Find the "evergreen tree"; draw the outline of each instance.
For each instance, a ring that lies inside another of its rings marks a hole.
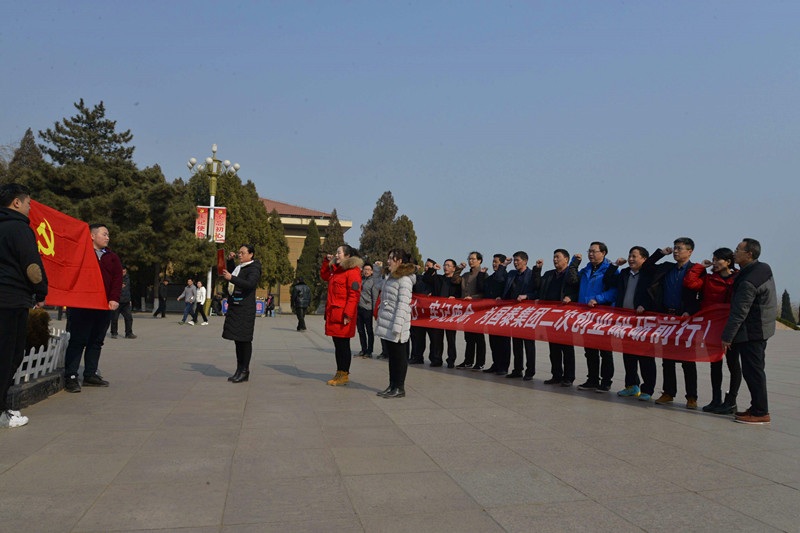
[[[129,130],[119,133],[115,132],[116,122],[105,118],[105,109],[102,101],[89,111],[82,98],[79,103],[72,104],[79,112],[70,119],[64,118],[62,122],[56,122],[53,130],[39,131],[39,135],[45,144],[40,145],[41,150],[49,156],[53,162],[59,165],[65,165],[69,163],[89,163],[99,159],[107,161],[131,161],[134,147],[126,145],[132,141],[133,136]]]
[[[280,284],[290,284],[294,276],[294,271],[289,260],[289,248],[285,236],[285,231],[277,211],[274,209],[268,216],[268,230],[266,246],[261,255],[262,271],[262,278],[270,290]]]
[[[413,226],[413,222],[404,214],[398,218],[395,224],[399,239],[396,247],[402,248],[410,254],[412,258],[418,265],[422,265],[422,259],[417,244],[417,237]]]
[[[397,246],[395,219],[398,210],[391,191],[385,191],[377,202],[371,218],[361,227],[362,231],[360,242],[360,250],[366,261],[371,263],[377,260],[385,262],[389,251]]]
[[[323,253],[333,255],[339,247],[345,244],[344,236],[344,232],[338,218],[337,210],[333,209],[325,235],[325,240],[322,246]]]
[[[295,277],[303,279],[304,283],[308,285],[312,294],[312,302],[309,309],[313,311],[318,306],[323,284],[320,275],[321,260],[322,256],[320,235],[318,227],[312,218],[308,226],[307,234],[301,254],[298,260]]]
[[[788,321],[791,323],[795,323],[795,319],[791,304],[790,297],[788,291],[784,290],[782,297],[781,313],[780,318]]]
[[[42,154],[36,143],[32,130],[29,127],[20,142],[20,146],[14,151],[13,157],[10,162],[9,167],[35,168],[44,161]]]

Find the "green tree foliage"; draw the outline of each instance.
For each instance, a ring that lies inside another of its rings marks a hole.
[[[782,297],[781,313],[780,318],[791,322],[792,323],[796,322],[792,308],[789,294],[787,290],[784,290]]]
[[[262,277],[266,282],[270,290],[280,284],[290,284],[294,276],[294,269],[291,265],[289,259],[289,248],[285,236],[285,231],[276,209],[269,213],[268,220],[269,228],[268,239],[264,253],[262,253],[262,266],[263,270]]]
[[[13,167],[34,169],[44,162],[42,154],[36,143],[32,130],[29,127],[20,142],[20,146],[16,149],[10,162],[9,167]]]
[[[304,283],[308,285],[312,293],[312,304],[309,309],[315,309],[318,304],[320,289],[322,283],[320,275],[321,257],[321,240],[318,227],[312,218],[307,228],[307,233],[302,251],[297,263],[295,277],[303,279]]]
[[[345,244],[343,229],[338,218],[337,210],[333,209],[325,235],[325,240],[322,246],[322,253],[333,255],[339,247]]]
[[[133,136],[129,130],[120,133],[116,132],[116,122],[105,118],[105,109],[102,101],[91,110],[81,100],[73,105],[79,112],[70,119],[64,118],[62,122],[56,122],[53,128],[38,132],[44,143],[40,145],[41,150],[49,156],[54,163],[61,165],[72,163],[89,163],[99,159],[113,162],[131,161],[134,147],[126,145],[132,141]]]
[[[402,248],[411,254],[413,259],[420,262],[421,258],[416,242],[417,238],[412,221],[405,215],[395,218],[399,209],[395,203],[391,191],[385,191],[377,202],[371,219],[361,226],[362,232],[360,243],[360,250],[366,261],[373,262],[377,260],[385,262],[389,251],[394,248]]]

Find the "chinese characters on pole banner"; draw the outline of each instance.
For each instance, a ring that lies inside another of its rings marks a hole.
[[[205,207],[197,207],[197,211],[198,215],[196,219],[195,234],[197,239],[205,239],[207,234],[208,224],[209,208]]]
[[[214,215],[214,242],[219,243],[225,243],[226,221],[226,216],[227,212],[225,207],[216,207]]]
[[[529,302],[447,299],[414,294],[412,302],[412,324],[416,326],[463,331],[537,340],[683,361],[712,362],[721,360],[724,353],[721,343],[721,335],[729,314],[729,305],[713,305],[695,315],[683,317],[653,313],[638,315],[632,310],[601,306],[591,307],[581,304],[563,304],[555,302]]]

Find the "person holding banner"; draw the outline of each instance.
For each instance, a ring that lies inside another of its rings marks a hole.
[[[513,255],[514,270],[508,273],[503,299],[521,301],[528,299],[534,299],[539,286],[541,270],[543,262],[538,260],[534,269],[527,268],[528,258],[527,252],[519,251]],[[531,381],[535,372],[535,341],[531,339],[512,338],[514,361],[514,369],[505,377],[510,378],[522,377],[526,381]],[[523,374],[523,350],[526,357],[526,367]]]
[[[379,306],[375,331],[375,335],[387,342],[389,361],[389,386],[377,395],[386,398],[401,398],[405,396],[404,386],[408,366],[407,351],[412,317],[411,313],[412,289],[416,278],[415,274],[416,266],[412,263],[410,254],[401,249],[390,250],[388,262],[389,276],[384,283]]]
[[[111,322],[112,312],[119,307],[123,275],[121,262],[118,256],[108,248],[110,237],[108,228],[103,224],[93,224],[89,226],[93,247],[98,260],[108,303],[107,309],[92,309],[73,307],[69,309],[70,337],[65,356],[65,390],[71,393],[81,393],[81,386],[77,376],[82,356],[84,361],[83,386],[109,387],[109,383],[97,373],[99,361],[105,336]]]
[[[484,283],[487,277],[487,269],[481,266],[482,262],[482,254],[476,251],[469,253],[468,260],[469,270],[461,276],[461,291],[463,299],[484,299]],[[485,364],[486,352],[486,342],[483,333],[464,332],[466,344],[464,361],[455,368],[460,369],[482,370]],[[462,263],[461,268],[468,266]]]
[[[590,244],[588,252],[589,264],[579,272],[580,283],[578,303],[586,304],[592,307],[599,305],[613,305],[617,296],[617,288],[606,288],[603,282],[604,274],[611,264],[606,258],[608,250],[604,242],[595,241]],[[593,390],[601,393],[610,391],[614,370],[613,353],[608,350],[601,350],[588,347],[584,349],[588,368],[587,381],[578,386],[578,390]],[[574,257],[580,263],[582,256],[578,254]]]
[[[606,272],[604,282],[607,286],[617,287],[616,307],[628,309],[635,309],[639,314],[652,309],[653,306],[647,291],[652,281],[652,275],[642,272],[641,267],[648,258],[650,253],[643,247],[635,246],[630,249],[628,259],[619,258],[616,263],[611,265]],[[623,360],[625,371],[625,388],[617,393],[622,397],[635,397],[642,401],[649,401],[654,393],[657,372],[655,357],[623,353]],[[628,263],[628,267],[619,272],[617,268]],[[639,379],[639,370],[641,370],[642,380]]]
[[[35,301],[35,308],[41,308],[48,293],[48,280],[38,251],[37,242],[28,217],[31,204],[30,189],[14,182],[0,187],[0,427],[16,428],[27,424],[29,420],[18,411],[9,409],[7,395],[15,373],[24,358],[29,310]]]
[[[423,276],[424,281],[433,289],[430,295],[445,298],[461,298],[461,286],[460,273],[462,268],[457,266],[454,259],[446,259],[443,267],[436,263],[426,270]],[[447,330],[436,328],[431,328],[430,335],[430,350],[429,355],[431,367],[441,367],[443,364],[444,342],[447,337],[447,368],[454,369],[457,355],[456,348],[456,330]],[[440,269],[444,271],[443,275],[437,274]]]
[[[694,247],[694,241],[686,236],[674,240],[674,248],[657,249],[642,265],[643,272],[653,275],[653,281],[648,291],[656,311],[676,316],[684,317],[696,313],[699,309],[698,292],[684,286],[683,281],[686,274],[694,264],[690,260]],[[659,405],[672,404],[677,393],[676,360],[664,358],[662,362],[663,380],[663,394],[654,402]],[[697,410],[697,370],[695,361],[682,361],[687,400],[686,409]],[[660,259],[671,253],[676,262],[667,262],[656,264]]]
[[[579,279],[578,274],[578,265],[576,261],[571,262],[569,252],[564,249],[556,249],[553,256],[554,269],[547,272],[542,276],[539,287],[539,300],[568,303],[578,300]],[[543,383],[550,385],[572,386],[575,379],[575,356],[574,345],[560,344],[550,342],[549,347],[552,377]]]
[[[501,298],[505,290],[507,274],[506,268],[511,261],[505,254],[494,254],[492,264],[493,273],[487,277],[484,283],[484,297],[495,300]],[[510,338],[498,335],[489,334],[489,344],[492,355],[492,365],[488,368],[483,370],[484,373],[493,373],[497,375],[506,375],[510,360]]]
[[[259,261],[254,258],[255,252],[253,245],[245,244],[236,253],[232,252],[228,256],[226,268],[222,270],[222,275],[227,282],[228,306],[223,327],[222,337],[235,343],[237,366],[236,372],[227,379],[231,382],[238,383],[249,381],[249,366],[252,354],[252,343],[256,313],[256,298],[255,293],[260,283],[262,267]],[[234,259],[238,255],[239,264],[235,266]]]
[[[327,255],[322,265],[320,274],[323,281],[328,283],[327,301],[325,312],[325,334],[333,339],[335,350],[337,369],[335,376],[326,383],[332,386],[348,385],[352,353],[350,349],[350,339],[354,337],[356,333],[357,309],[361,291],[361,269],[364,261],[356,255],[356,251],[348,245],[343,245],[337,248],[335,256]]]

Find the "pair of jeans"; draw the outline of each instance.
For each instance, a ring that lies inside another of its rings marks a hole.
[[[192,302],[186,302],[185,305],[184,312],[182,320],[182,322],[186,322],[187,316],[193,316],[194,312],[194,303]]]

